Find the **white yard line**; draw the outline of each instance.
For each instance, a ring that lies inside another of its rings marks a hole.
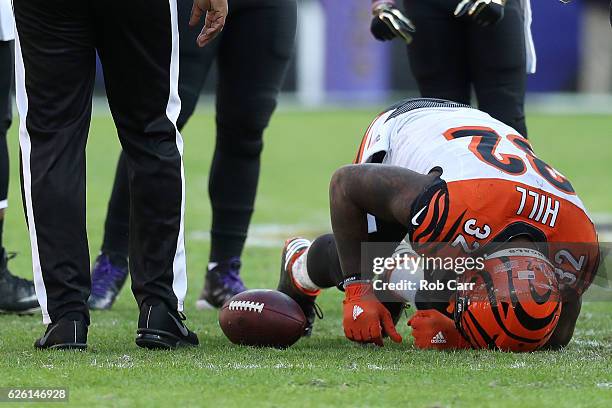
[[[592,217],[598,231],[599,241],[602,242],[612,242],[612,213],[594,213]]]
[[[319,220],[320,221],[307,224],[255,224],[251,225],[246,245],[251,247],[274,248],[280,248],[288,237],[301,236],[309,239],[313,239],[319,235],[331,231],[331,227],[323,221]],[[601,213],[592,215],[598,230],[600,242],[612,242],[612,214],[604,213]],[[189,235],[191,240],[210,241],[210,231],[200,231],[192,231]]]
[[[322,234],[331,231],[331,227],[322,222],[308,224],[255,224],[251,225],[246,243],[247,246],[265,248],[278,248],[282,247],[286,239],[297,236],[302,236],[309,239],[313,239]],[[188,236],[193,240],[210,241],[210,231],[193,231]]]

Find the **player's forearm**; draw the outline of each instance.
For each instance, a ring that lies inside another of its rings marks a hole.
[[[354,198],[355,192],[352,181],[355,177],[347,167],[344,167],[335,172],[330,184],[330,209],[332,228],[336,242],[343,276],[346,277],[360,273],[360,261],[361,243],[367,241],[367,222],[365,210],[359,206]]]
[[[366,271],[360,271],[361,243],[368,240],[367,222],[367,214],[372,214],[378,219],[400,224],[407,225],[410,215],[411,204],[426,185],[430,184],[434,177],[422,175],[400,167],[375,164],[362,164],[342,167],[334,174],[330,186],[330,206],[332,226],[337,245],[344,277],[348,277]]]

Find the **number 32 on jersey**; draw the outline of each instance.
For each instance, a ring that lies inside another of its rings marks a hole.
[[[452,128],[444,132],[444,137],[448,140],[452,140],[462,138],[472,138],[468,148],[479,160],[504,172],[507,174],[517,176],[524,174],[527,169],[527,165],[522,158],[516,155],[497,151],[498,146],[503,138],[496,131],[488,127],[467,126],[465,127]],[[574,195],[575,192],[570,182],[561,174],[535,155],[529,142],[524,138],[518,135],[507,135],[505,138],[517,148],[525,153],[530,166],[544,179],[551,185],[558,190],[566,194]]]

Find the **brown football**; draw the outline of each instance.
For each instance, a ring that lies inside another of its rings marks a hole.
[[[287,348],[297,342],[302,335],[306,324],[306,318],[300,307],[295,301],[285,294],[274,290],[260,289],[255,289],[239,293],[226,302],[219,314],[219,323],[223,332],[230,341],[236,344],[261,347]]]

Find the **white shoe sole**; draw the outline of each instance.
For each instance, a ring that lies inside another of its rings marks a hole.
[[[19,311],[15,311],[7,310],[0,309],[0,314],[4,314],[23,315],[32,315],[38,312],[40,312],[40,307],[37,307],[33,308]]]
[[[196,309],[199,310],[215,310],[218,309],[204,299],[198,299],[196,302]]]

